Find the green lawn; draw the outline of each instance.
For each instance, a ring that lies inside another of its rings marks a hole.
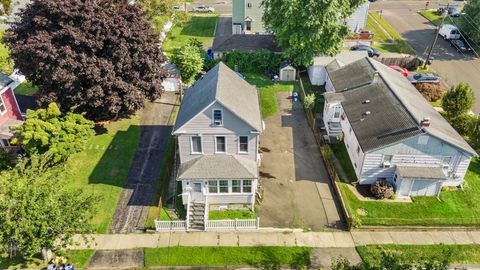
[[[341,183],[342,193],[349,213],[359,219],[362,225],[400,225],[441,226],[480,226],[480,159],[473,159],[465,178],[466,182],[464,190],[442,191],[440,195],[440,201],[435,197],[413,197],[413,203],[404,203],[365,201],[358,200],[354,194],[348,189],[347,184]],[[368,214],[364,216],[358,214],[356,209],[362,209],[366,210]]]
[[[420,15],[424,17],[435,25],[438,26],[440,25],[442,20],[442,16],[437,13],[436,11],[432,10],[422,10],[418,12]],[[447,17],[444,23],[448,24],[452,24],[457,25],[461,17]]]
[[[455,263],[472,264],[476,264],[480,263],[480,245],[368,245],[366,246],[358,246],[357,250],[364,261],[375,264],[379,263],[379,259],[383,257],[385,253],[393,255],[399,260],[404,263],[436,262],[441,262],[446,261],[451,264]]]
[[[85,188],[85,192],[93,193],[101,196],[101,198],[97,203],[97,212],[93,220],[97,233],[106,233],[110,224],[122,188],[126,182],[127,175],[138,145],[140,137],[139,119],[136,115],[131,118],[120,120],[106,124],[106,133],[94,136],[89,142],[85,151],[74,155],[68,160],[67,165],[70,173],[71,183],[71,188]]]
[[[248,82],[256,86],[260,94],[262,115],[264,119],[265,118],[272,116],[278,111],[278,106],[276,94],[278,92],[287,92],[298,91],[298,85],[293,82],[286,82],[274,83],[267,77],[263,75],[257,74],[244,74]]]
[[[166,266],[244,266],[250,265],[266,269],[278,269],[274,266],[285,265],[290,265],[291,267],[308,266],[310,263],[311,248],[299,247],[171,247],[169,248],[159,248],[145,249],[145,267]]]
[[[348,182],[353,182],[357,181],[357,177],[353,166],[350,160],[345,144],[342,142],[343,143],[333,144],[329,144],[329,146],[338,160],[339,160],[340,164],[345,172],[346,176],[347,175],[348,179],[342,179],[343,181]]]
[[[314,93],[315,95],[315,104],[312,110],[314,117],[316,113],[323,113],[324,105],[324,96],[322,95],[325,91],[324,87],[322,86],[312,85],[309,78],[307,73],[304,73],[306,74],[300,76],[300,78],[304,87],[305,93],[308,94]]]
[[[253,212],[249,210],[219,210],[217,211],[209,211],[209,215],[208,219],[211,220],[215,220],[234,219],[256,219],[257,215]]]
[[[30,95],[37,93],[39,91],[37,87],[32,85],[30,82],[26,81],[24,81],[24,82],[17,86],[17,87],[15,90],[15,94]]]
[[[213,41],[215,26],[219,15],[194,15],[189,22],[182,26],[177,25],[172,28],[168,34],[166,39],[162,47],[165,52],[170,55],[172,54],[174,49],[180,47],[187,42],[190,38],[194,38],[201,42],[205,44],[211,43]]]
[[[13,259],[9,259],[5,254],[0,254],[0,269],[15,269],[22,268],[39,269],[44,268],[47,266],[39,257],[31,258],[22,258],[18,257]],[[69,250],[57,252],[55,253],[59,256],[62,256],[67,258],[68,263],[73,263],[76,268],[84,268],[87,264],[95,250],[87,249],[85,250]]]
[[[397,44],[374,44],[373,47],[383,52],[391,52],[407,54],[416,55],[416,51],[403,39],[391,25],[387,22],[376,12],[370,11],[367,21],[367,30],[374,32],[374,42],[386,42],[391,43],[391,36]]]

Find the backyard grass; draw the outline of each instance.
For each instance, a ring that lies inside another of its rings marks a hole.
[[[217,211],[209,211],[209,215],[208,219],[211,220],[215,220],[234,219],[256,219],[257,215],[253,212],[249,210],[219,210]]]
[[[383,225],[387,226],[394,225],[442,226],[480,226],[480,197],[480,159],[474,158],[465,177],[465,186],[464,190],[442,191],[439,198],[433,197],[412,197],[413,203],[407,203],[364,201],[360,201],[349,189],[347,184],[341,183],[341,190],[349,214],[361,222],[362,225]],[[367,215],[361,215],[356,211],[363,209],[358,212],[367,213]]]
[[[4,43],[0,42],[0,71],[5,72],[8,76],[13,70],[13,63],[10,59],[10,51],[9,49]],[[0,30],[0,41],[3,39],[4,30]]]
[[[22,268],[37,269],[41,269],[47,266],[39,257],[29,258],[25,258],[17,257],[13,259],[9,259],[5,254],[0,254],[0,269],[17,269]],[[94,250],[88,249],[83,250],[68,250],[64,251],[56,252],[56,255],[65,257],[68,263],[74,264],[75,268],[84,268],[87,264],[94,252]]]
[[[169,55],[173,54],[174,49],[178,48],[185,44],[190,38],[194,38],[204,44],[208,44],[213,41],[214,33],[218,15],[195,15],[183,26],[177,25],[172,28],[168,34],[166,39],[163,44],[162,49]]]
[[[349,183],[357,181],[357,177],[349,156],[345,145],[342,141],[341,143],[333,144],[329,144],[329,146],[335,156],[338,160],[345,173],[348,178],[349,179],[340,179],[342,180]]]
[[[72,189],[79,188],[84,188],[85,192],[92,193],[100,196],[97,206],[97,211],[92,222],[95,228],[98,233],[106,233],[110,224],[122,188],[126,182],[127,175],[138,145],[140,137],[140,131],[139,120],[137,116],[132,116],[131,118],[110,122],[105,125],[105,131],[93,137],[88,144],[86,150],[74,155],[68,160],[67,165],[71,180],[70,185]]]
[[[260,93],[261,107],[262,115],[264,119],[274,115],[278,110],[278,106],[276,94],[278,92],[289,92],[298,91],[298,87],[297,83],[293,82],[286,82],[274,83],[267,77],[263,75],[257,74],[244,74],[247,81],[251,84],[255,85]]]
[[[278,269],[274,266],[287,265],[300,269],[300,266],[308,266],[310,263],[311,248],[301,247],[171,247],[169,248],[159,248],[145,249],[145,267],[166,266],[247,266],[256,266],[267,269]]]
[[[374,32],[374,38],[375,44],[372,46],[382,52],[392,52],[406,54],[416,55],[416,51],[399,35],[397,31],[376,12],[370,11],[367,20],[367,30]],[[381,44],[384,43],[392,43],[391,37],[396,44]]]
[[[14,91],[16,95],[17,94],[25,95],[29,96],[38,92],[40,90],[35,86],[33,86],[30,82],[26,81],[25,81],[16,87]]]
[[[404,263],[437,262],[443,262],[445,261],[451,264],[455,263],[470,264],[476,264],[480,263],[480,245],[368,245],[366,246],[358,246],[356,248],[363,260],[372,264],[378,264],[380,259],[386,254],[384,253],[393,255],[400,261]]]
[[[324,87],[322,86],[312,85],[309,78],[307,73],[305,73],[300,76],[301,80],[306,94],[315,94],[315,103],[313,109],[312,107],[312,112],[315,117],[316,112],[317,113],[323,113],[324,105],[324,96],[322,95],[325,91]]]

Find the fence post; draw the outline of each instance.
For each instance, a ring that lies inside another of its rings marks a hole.
[[[257,218],[256,225],[256,229],[259,229],[259,222],[260,218],[258,216]]]
[[[237,230],[238,224],[238,220],[239,219],[235,218],[235,230]]]

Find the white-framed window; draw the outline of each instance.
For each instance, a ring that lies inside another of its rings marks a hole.
[[[10,143],[8,139],[3,139],[2,138],[1,143],[4,147],[9,147],[10,145]]]
[[[7,109],[3,99],[2,95],[0,95],[0,115],[2,115],[6,113],[7,111]]]
[[[446,169],[448,169],[450,166],[450,162],[451,164],[452,157],[443,157],[442,160],[442,167]]]
[[[253,4],[251,3],[247,3],[247,8],[252,8],[253,6]]]
[[[229,181],[227,180],[220,180],[219,183],[219,193],[229,193],[229,189],[228,185]]]
[[[226,153],[226,137],[224,136],[216,136],[215,139],[215,152],[218,153]]]
[[[208,181],[208,189],[209,193],[218,193],[218,181],[214,180],[215,181]]]
[[[242,180],[242,192],[245,193],[251,193],[252,191],[252,180]]]
[[[334,118],[339,118],[340,116],[341,108],[339,107],[334,107]]]
[[[383,159],[382,167],[387,168],[389,168],[391,166],[392,158],[393,160],[393,155],[385,155],[384,154]]]
[[[232,193],[241,193],[242,191],[242,186],[241,184],[242,180],[232,180]]]
[[[249,151],[249,136],[239,136],[238,143],[238,149],[239,153],[248,153]]]
[[[222,126],[223,124],[223,113],[221,109],[214,109],[212,113],[213,114],[212,119],[213,117],[213,125],[216,126]]]
[[[203,150],[202,147],[202,137],[200,136],[191,136],[191,153],[194,154],[201,154]]]

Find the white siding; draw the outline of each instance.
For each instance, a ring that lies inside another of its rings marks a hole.
[[[237,194],[213,195],[209,194],[208,196],[208,200],[209,204],[227,204],[231,203],[240,204],[253,204],[254,202],[254,195],[252,194],[245,194],[247,195]]]
[[[342,129],[344,133],[344,142],[351,160],[352,164],[354,167],[356,175],[360,180],[361,171],[363,166],[364,154],[363,150],[362,150],[354,132],[351,128],[351,126],[345,114],[344,118],[341,122]],[[357,150],[360,146],[360,150],[358,153]]]
[[[325,90],[328,92],[334,92],[335,90],[335,89],[332,82],[331,81],[329,77],[327,71],[326,74],[326,81]]]
[[[311,66],[308,68],[308,72],[311,84],[314,85],[324,85],[326,81],[326,73],[325,66]]]

